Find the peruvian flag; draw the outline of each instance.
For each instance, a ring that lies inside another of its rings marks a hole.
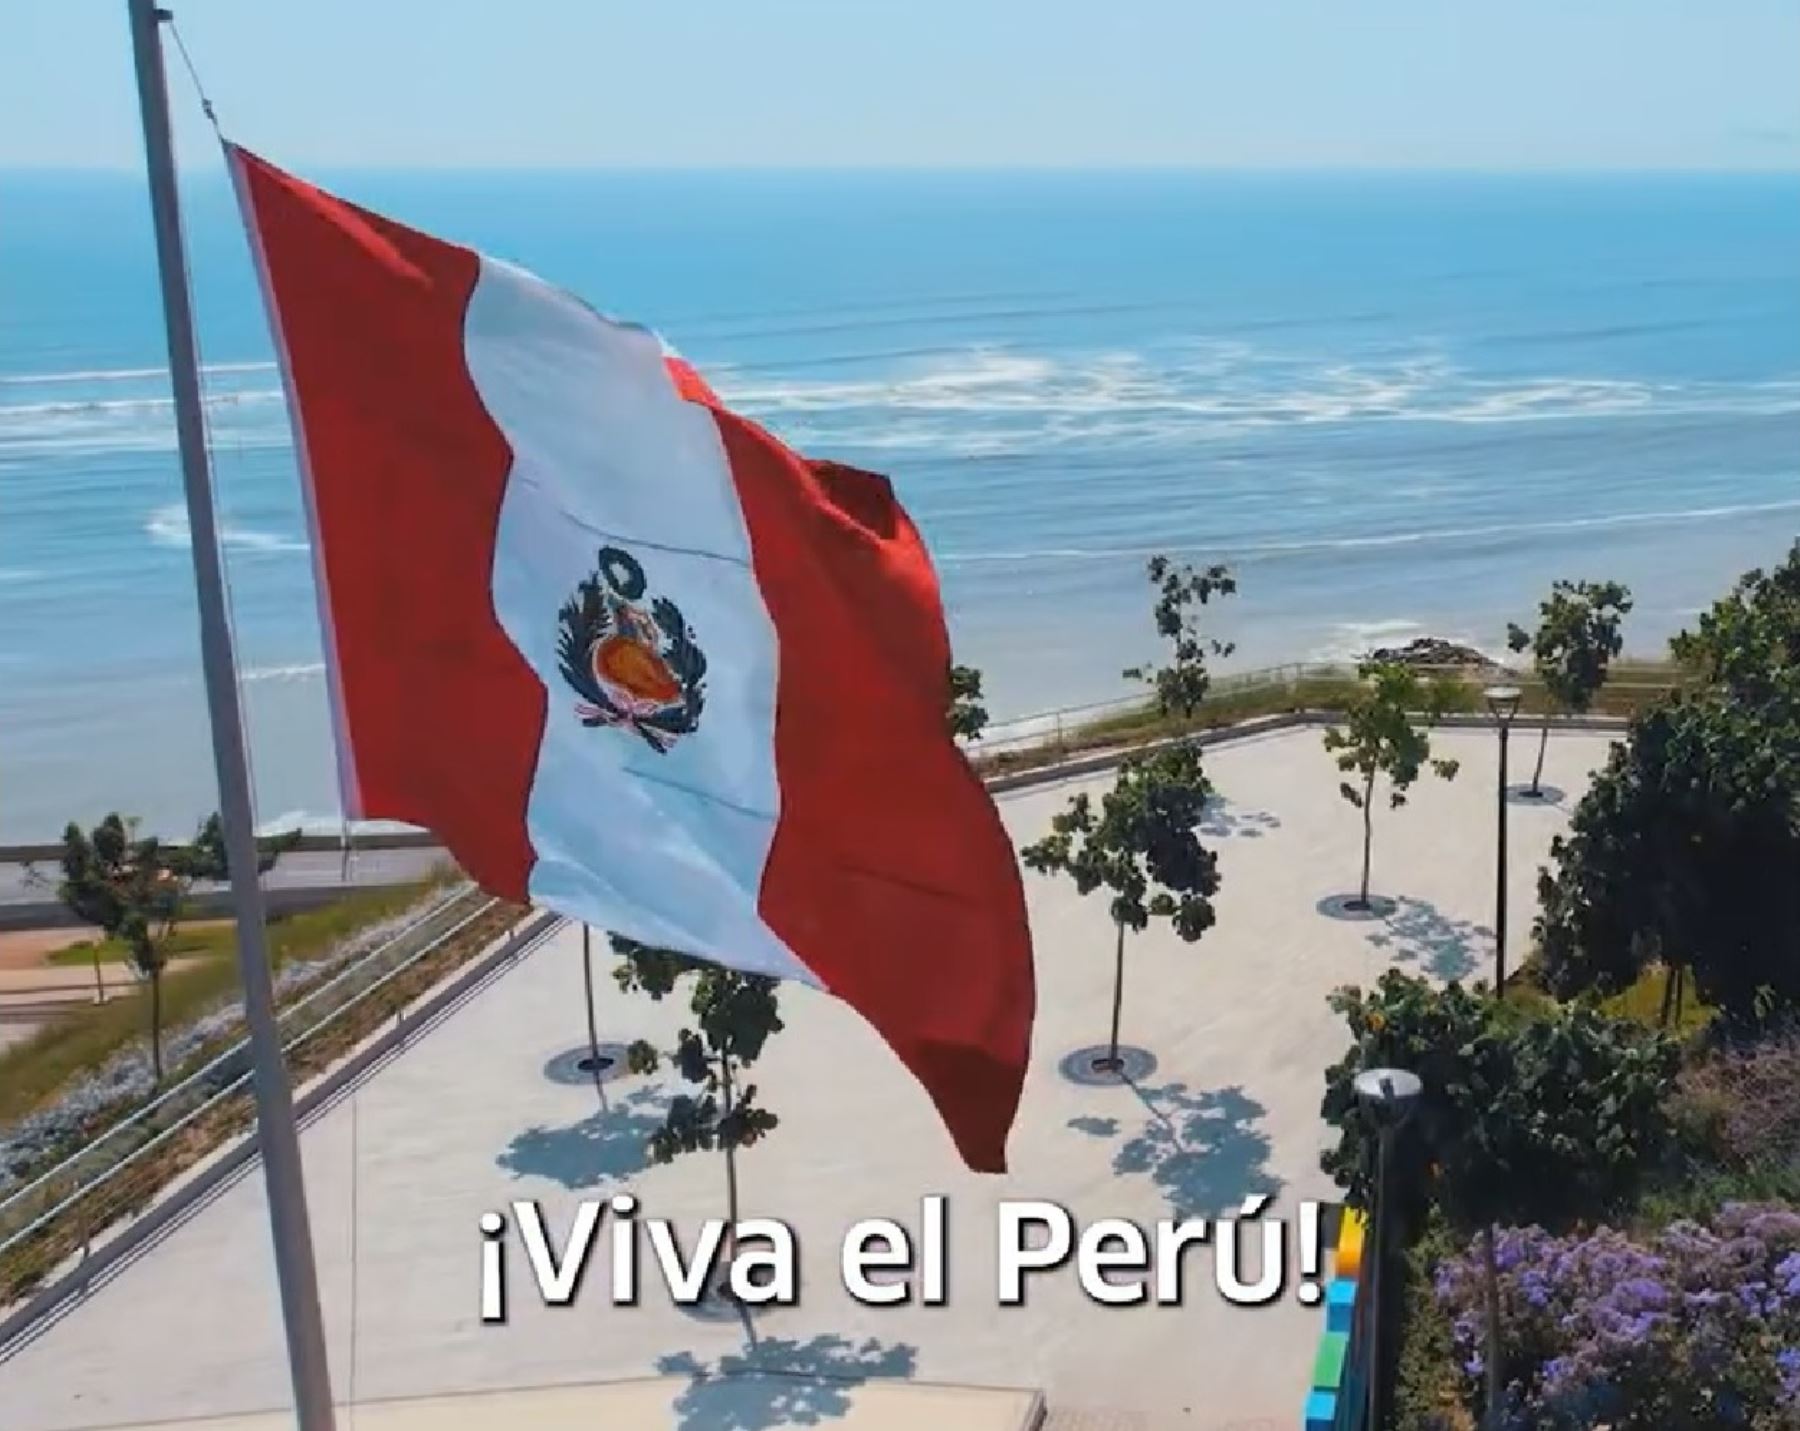
[[[969,1166],[999,1172],[1026,1065],[1034,999],[1031,947],[1015,857],[991,801],[947,734],[949,648],[935,576],[920,537],[883,477],[797,455],[759,426],[733,413],[648,330],[609,319],[526,271],[348,204],[231,145],[226,147],[281,360],[309,515],[343,795],[350,816],[401,820],[433,830],[484,888],[647,943],[826,989],[859,1010],[927,1088]]]

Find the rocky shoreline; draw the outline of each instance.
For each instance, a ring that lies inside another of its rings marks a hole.
[[[1426,636],[1416,638],[1403,646],[1375,648],[1363,654],[1359,663],[1393,663],[1424,668],[1457,667],[1501,670],[1500,664],[1475,648],[1441,638]]]

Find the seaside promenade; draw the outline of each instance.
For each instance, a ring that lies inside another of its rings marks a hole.
[[[368,848],[355,850],[347,861],[338,849],[301,849],[284,854],[262,880],[271,907],[288,911],[314,907],[355,889],[402,884],[426,878],[447,859],[440,847],[415,845],[396,848]],[[59,867],[53,846],[36,847],[30,860],[16,856],[18,848],[0,850],[0,931],[66,925],[74,922],[55,896]],[[201,882],[192,896],[193,910],[201,915],[230,912],[229,891],[225,885]]]
[[[1004,1198],[1051,1199],[1079,1220],[1231,1216],[1258,1193],[1277,1216],[1336,1193],[1320,1170],[1322,1073],[1346,1040],[1325,996],[1393,966],[1439,978],[1485,977],[1492,967],[1496,739],[1490,729],[1441,730],[1433,746],[1463,763],[1456,781],[1422,780],[1403,811],[1375,810],[1374,889],[1399,901],[1389,919],[1354,923],[1321,915],[1319,901],[1354,888],[1362,831],[1314,726],[1222,742],[1205,756],[1221,797],[1203,827],[1222,867],[1217,926],[1191,947],[1158,928],[1127,942],[1123,1037],[1157,1058],[1137,1086],[1079,1087],[1060,1074],[1064,1055],[1106,1038],[1113,940],[1102,896],[1082,900],[1067,881],[1025,875],[1038,960],[1039,1013],[1031,1068],[1004,1178],[964,1171],[923,1094],[853,1012],[823,995],[783,989],[784,1031],[771,1042],[752,1079],[782,1125],[739,1160],[744,1215],[782,1218],[796,1230],[801,1259],[800,1302],[740,1321],[685,1312],[651,1279],[637,1307],[612,1306],[600,1264],[571,1308],[541,1306],[511,1243],[508,1322],[483,1326],[477,1304],[481,1213],[533,1198],[559,1238],[580,1201],[631,1189],[645,1214],[692,1227],[725,1207],[722,1159],[704,1153],[652,1168],[642,1146],[678,1085],[668,1076],[611,1081],[603,1109],[591,1083],[550,1081],[545,1065],[585,1042],[578,929],[566,927],[312,1122],[302,1136],[333,1375],[347,1403],[526,1387],[607,1385],[565,1396],[593,1409],[586,1425],[711,1431],[867,1424],[914,1388],[900,1423],[987,1427],[1041,1393],[1051,1429],[1238,1431],[1297,1425],[1322,1318],[1288,1292],[1266,1308],[1234,1308],[1217,1295],[1211,1246],[1188,1251],[1183,1305],[1096,1306],[1068,1268],[1032,1279],[1024,1306],[996,1305],[995,1205]],[[0,1357],[0,1423],[9,1431],[61,1431],[277,1410],[288,1391],[260,1176],[226,1188],[90,1295]],[[837,1262],[841,1236],[857,1220],[884,1215],[916,1229],[920,1197],[948,1197],[948,1296],[943,1306],[864,1307],[843,1291]],[[1569,794],[1562,804],[1511,808],[1509,917],[1515,966],[1528,944],[1536,870],[1610,741],[1602,732],[1567,732],[1552,737],[1545,780]],[[621,995],[602,972],[598,1004],[602,1040],[671,1042],[684,1010]],[[1106,774],[1036,784],[998,797],[1015,844],[1037,838],[1074,790],[1103,791]],[[999,1400],[957,1400],[956,1387],[999,1389]]]

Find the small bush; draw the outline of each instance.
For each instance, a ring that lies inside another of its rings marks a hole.
[[[1417,1073],[1424,1092],[1395,1150],[1394,1186],[1411,1190],[1402,1225],[1411,1225],[1427,1198],[1462,1226],[1528,1219],[1559,1225],[1605,1216],[1629,1205],[1644,1174],[1662,1162],[1671,1131],[1663,1100],[1675,1077],[1680,1052],[1672,1041],[1631,1021],[1609,1019],[1589,1005],[1526,1008],[1492,999],[1483,987],[1443,986],[1389,969],[1372,991],[1342,988],[1330,1000],[1347,1024],[1353,1046],[1327,1071],[1322,1116],[1340,1135],[1321,1162],[1356,1206],[1370,1206],[1375,1131],[1353,1088],[1355,1076],[1366,1069],[1395,1067]]]
[[[1703,1141],[1725,1167],[1744,1168],[1764,1164],[1779,1166],[1800,1162],[1800,1029],[1790,1028],[1745,1047],[1720,1049],[1692,1062],[1681,1075],[1670,1109],[1685,1132]]]
[[[1463,1380],[1456,1361],[1455,1328],[1451,1315],[1437,1300],[1434,1271],[1439,1263],[1454,1255],[1457,1249],[1441,1216],[1434,1215],[1400,1265],[1405,1289],[1399,1303],[1399,1343],[1392,1393],[1388,1401],[1395,1431],[1475,1431],[1476,1422],[1463,1401]]]

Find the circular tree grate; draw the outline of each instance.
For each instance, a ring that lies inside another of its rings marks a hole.
[[[610,1082],[629,1074],[626,1045],[614,1042],[600,1042],[597,1047],[599,1064],[596,1071],[594,1051],[587,1043],[557,1055],[548,1061],[543,1069],[545,1077],[555,1083],[565,1085],[593,1086],[597,1074],[600,1082]]]
[[[1390,917],[1396,909],[1396,901],[1386,896],[1371,895],[1365,905],[1356,894],[1338,894],[1321,899],[1315,907],[1319,913],[1329,918],[1351,921],[1379,921]]]
[[[1112,1086],[1128,1082],[1139,1082],[1153,1075],[1158,1065],[1155,1055],[1143,1048],[1121,1044],[1117,1050],[1118,1066],[1108,1066],[1109,1045],[1099,1044],[1079,1049],[1065,1056],[1059,1063],[1059,1072],[1068,1081],[1084,1086]]]
[[[1532,806],[1561,806],[1566,800],[1566,792],[1560,788],[1547,784],[1541,785],[1537,794],[1533,794],[1528,784],[1509,786],[1507,793],[1508,802],[1515,805]]]

